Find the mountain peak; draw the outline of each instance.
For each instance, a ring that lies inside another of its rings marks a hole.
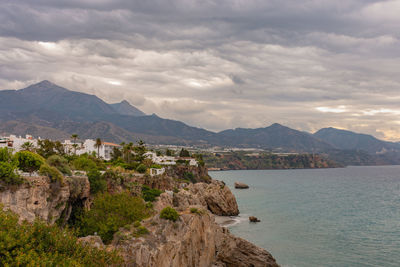
[[[47,91],[52,90],[52,91],[56,90],[61,91],[68,91],[68,90],[53,83],[47,80],[44,80],[40,82],[29,86],[23,89],[20,90],[25,91],[29,91],[33,90],[38,91]]]
[[[114,110],[118,113],[122,115],[137,116],[144,116],[147,115],[135,107],[131,105],[128,101],[124,100],[123,99],[120,103],[110,104]]]

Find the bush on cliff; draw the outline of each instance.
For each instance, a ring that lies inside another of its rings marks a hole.
[[[51,182],[57,182],[57,181],[62,183],[63,181],[63,176],[61,172],[56,168],[47,164],[43,164],[40,168],[39,170],[39,174],[50,178]]]
[[[145,201],[149,201],[152,202],[156,200],[156,197],[160,196],[162,192],[161,190],[156,189],[152,189],[149,187],[145,185],[143,185],[142,188],[142,196]]]
[[[160,218],[167,219],[165,220],[170,220],[175,222],[179,217],[179,213],[173,208],[171,207],[167,207],[162,210],[161,210],[160,214]]]
[[[0,162],[0,181],[4,182],[7,185],[15,185],[22,184],[24,180],[24,179],[20,177],[21,176],[17,174],[15,165],[12,164],[8,162]]]
[[[11,162],[13,158],[11,151],[6,147],[4,148],[0,148],[0,162]]]
[[[141,164],[137,166],[136,171],[140,173],[145,173],[147,169],[146,165],[142,164]]]
[[[18,168],[25,172],[27,172],[31,173],[35,171],[38,171],[42,165],[43,164],[45,163],[45,159],[41,156],[35,153],[28,151],[20,151],[15,154],[15,157],[18,163]]]
[[[0,265],[3,266],[95,266],[106,266],[115,265],[120,266],[122,261],[115,251],[109,252],[92,247],[78,242],[72,231],[66,229],[62,229],[55,225],[49,226],[44,223],[37,221],[33,224],[26,222],[18,223],[18,216],[9,211],[3,211],[3,208],[0,204]]]
[[[93,195],[94,194],[101,192],[101,193],[106,191],[107,189],[107,184],[106,180],[102,174],[96,169],[91,169],[93,170],[89,170],[89,171],[87,174],[90,185],[90,191]]]
[[[78,226],[80,226],[80,234],[83,236],[91,235],[96,232],[102,238],[103,242],[108,243],[112,241],[114,233],[118,231],[120,227],[133,223],[135,221],[140,221],[150,215],[151,210],[147,208],[143,199],[131,196],[128,192],[112,195],[108,193],[98,194],[94,200],[91,209],[83,214],[79,220]]]
[[[72,175],[72,173],[67,161],[64,157],[57,155],[52,155],[46,160],[47,164],[56,168],[62,173],[65,175]]]

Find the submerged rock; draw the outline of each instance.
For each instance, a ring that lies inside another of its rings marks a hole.
[[[235,188],[238,189],[248,189],[249,187],[248,185],[240,182],[235,182],[234,185]]]

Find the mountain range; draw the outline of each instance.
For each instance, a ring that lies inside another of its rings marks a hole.
[[[400,144],[379,140],[372,136],[333,128],[324,128],[314,134],[298,131],[276,123],[264,128],[250,129],[241,128],[225,130],[218,133],[191,126],[179,121],[162,118],[156,115],[147,115],[124,100],[120,103],[108,104],[96,96],[69,90],[48,81],[43,81],[19,90],[0,90],[0,134],[15,134],[19,135],[30,134],[44,138],[59,139],[67,139],[74,133],[78,134],[82,139],[99,137],[112,142],[127,142],[142,139],[148,143],[159,144],[194,145],[213,145],[227,147],[260,148],[286,152],[300,152],[323,153],[338,159],[344,158],[353,164],[362,164],[363,159],[367,164],[395,164],[400,163]]]

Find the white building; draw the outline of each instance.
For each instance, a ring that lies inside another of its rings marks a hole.
[[[143,155],[150,159],[156,164],[163,165],[176,165],[176,158],[172,156],[156,156],[158,155],[154,152],[148,151],[150,152],[147,152]]]
[[[26,135],[25,138],[20,136],[18,137],[15,135],[11,135],[8,137],[0,137],[0,148],[7,147],[11,149],[15,152],[22,150],[22,146],[26,143],[31,143],[32,145],[32,147],[37,147],[38,142],[36,138],[35,140],[31,135]]]
[[[77,155],[81,155],[86,153],[91,154],[94,152],[101,158],[105,159],[106,160],[110,160],[111,158],[112,152],[114,147],[120,147],[120,145],[108,142],[102,142],[101,146],[98,149],[96,146],[96,141],[92,139],[87,139],[82,143],[76,143],[76,153]],[[65,140],[63,144],[65,148],[66,153],[73,153],[75,152],[74,143],[69,140]]]
[[[161,175],[164,173],[165,173],[165,168],[159,168],[161,169],[154,168],[150,168],[150,176],[154,176]]]

